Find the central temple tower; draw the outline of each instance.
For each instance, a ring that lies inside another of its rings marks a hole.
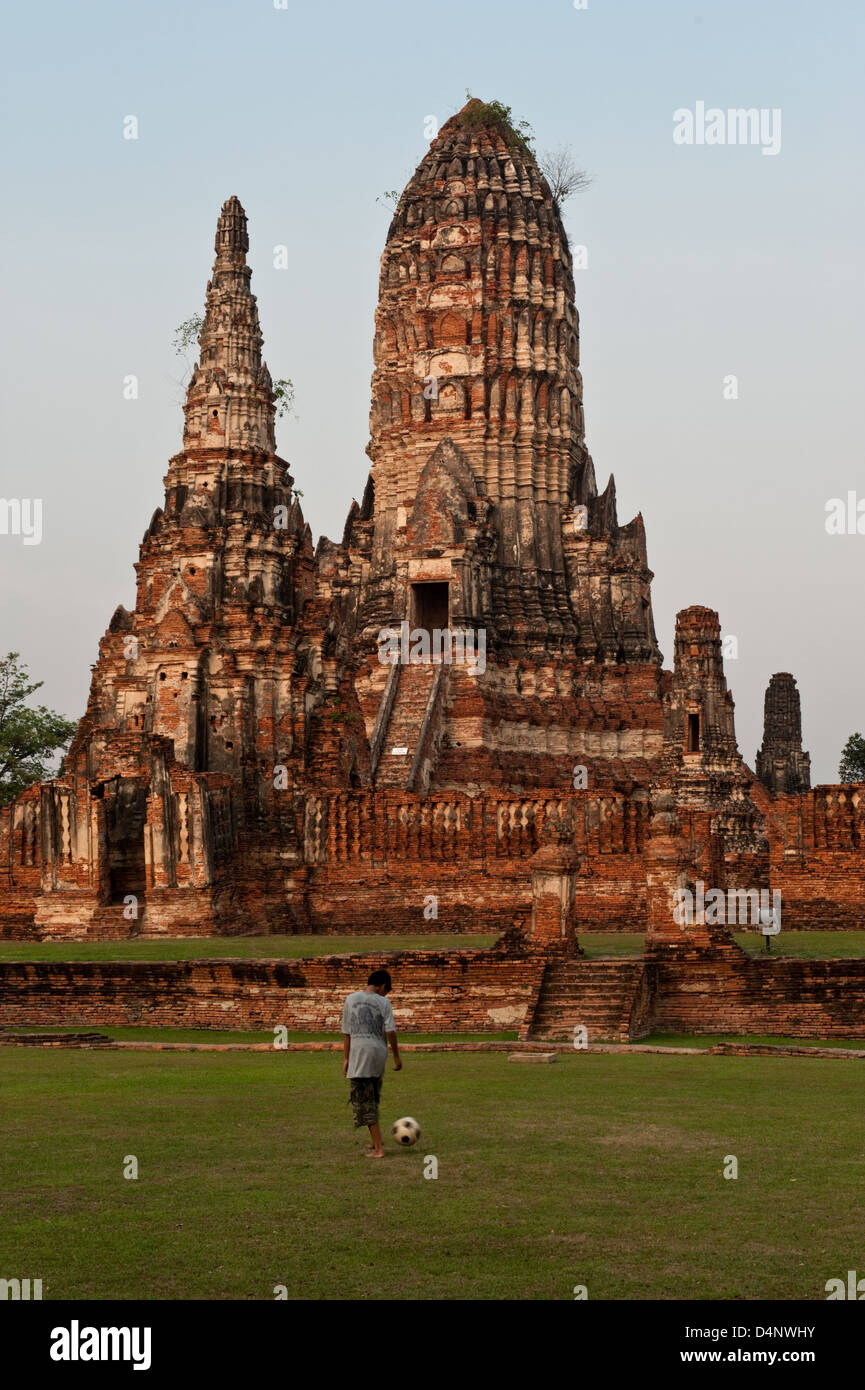
[[[613,478],[600,495],[585,439],[572,257],[556,199],[524,137],[505,118],[503,107],[473,99],[443,126],[399,199],[382,255],[373,352],[370,457],[373,465],[361,504],[349,512],[339,564],[333,549],[318,556],[333,578],[371,745],[375,785],[423,789],[465,783],[467,752],[477,781],[532,787],[569,783],[574,762],[593,763],[592,785],[648,781],[661,751],[661,663],[653,623],[643,518],[619,526]],[[405,625],[408,631],[455,630],[481,634],[485,648],[486,670],[406,671],[387,680],[378,663],[383,633]]]
[[[573,644],[577,628],[567,600],[561,521],[571,502],[595,495],[594,477],[584,442],[576,310],[570,253],[558,209],[528,149],[512,134],[483,119],[485,107],[474,100],[444,126],[401,197],[382,258],[374,349],[370,456],[373,460],[376,507],[373,553],[382,586],[400,567],[400,558],[437,540],[460,547],[453,570],[455,619],[494,624],[499,638],[526,648],[555,636]]]
[[[659,659],[652,625],[642,520],[618,528],[612,482],[600,499],[585,441],[572,259],[557,203],[525,140],[491,107],[473,99],[443,126],[399,200],[382,259],[374,347],[370,455],[374,466],[360,519],[371,521],[370,568],[360,618],[367,640],[384,624],[437,612],[456,626],[482,627],[499,658],[553,652],[605,661]],[[606,550],[617,578],[601,580],[591,606],[578,589],[587,561],[603,569]],[[420,592],[420,583],[446,585],[434,595]]]

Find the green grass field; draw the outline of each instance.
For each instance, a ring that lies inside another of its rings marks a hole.
[[[840,931],[786,932],[782,931],[777,937],[772,938],[770,950],[767,954],[764,940],[759,933],[752,931],[734,933],[735,941],[751,955],[778,957],[795,957],[808,959],[835,958],[853,959],[865,957],[865,932],[855,931]]]
[[[264,1043],[272,1046],[274,1042],[274,1030],[254,1031],[135,1026],[124,1027],[71,1025],[57,1027],[30,1025],[25,1026],[11,1025],[8,1030],[14,1033],[53,1034],[73,1034],[85,1032],[99,1032],[116,1041],[224,1043]],[[464,1042],[480,1036],[486,1040],[495,1041],[517,1040],[517,1031],[485,1032],[481,1035],[463,1033],[433,1033],[415,1034],[399,1030],[399,1044],[460,1041]],[[305,1042],[326,1041],[342,1044],[342,1035],[336,1030],[317,1032],[298,1030],[288,1030],[286,1036],[289,1042]]]
[[[500,1054],[408,1054],[403,1072],[386,1074],[382,1119],[413,1113],[424,1127],[420,1145],[375,1163],[360,1156],[361,1135],[352,1130],[338,1059],[331,1054],[144,1054],[40,1051],[0,1048],[4,1117],[0,1164],[0,1268],[4,1276],[42,1278],[45,1298],[271,1299],[277,1284],[299,1299],[566,1299],[583,1283],[591,1299],[825,1299],[825,1281],[863,1264],[865,1218],[861,1197],[865,1145],[860,1068],[839,1060],[573,1054],[552,1065],[511,1064]],[[138,1181],[121,1176],[126,1155],[139,1159]],[[727,1154],[739,1158],[738,1180],[721,1176]],[[423,1177],[425,1155],[437,1156],[438,1179]]]
[[[718,1043],[739,1043],[749,1045],[763,1045],[826,1048],[841,1048],[861,1051],[865,1051],[865,1039],[846,1039],[798,1038],[789,1036],[728,1034],[710,1035],[653,1034],[637,1040],[639,1044],[672,1047],[696,1047],[702,1049],[708,1049]]]
[[[644,953],[645,933],[584,933],[578,937],[578,943],[587,959],[638,957]]]
[[[327,935],[196,938],[174,938],[122,941],[42,942],[0,941],[0,961],[176,961],[211,958],[290,959],[328,955],[371,954],[409,950],[445,951],[489,949],[497,939],[495,934],[441,934],[402,936],[331,936]]]
[[[489,949],[497,939],[493,934],[443,934],[395,936],[329,936],[325,935],[154,939],[150,940],[71,942],[29,942],[0,940],[0,962],[31,961],[174,961],[211,958],[270,958],[293,959],[323,955],[378,954],[400,950],[423,950],[444,951]],[[865,958],[865,932],[782,932],[772,943],[771,955],[807,958]],[[639,957],[644,950],[644,933],[583,933],[578,940],[588,960],[606,957]],[[735,933],[735,940],[750,954],[766,955],[763,937],[754,932]]]

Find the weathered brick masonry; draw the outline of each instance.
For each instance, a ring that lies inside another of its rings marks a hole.
[[[785,928],[800,926],[816,929],[865,929],[865,788],[859,784],[820,785],[799,795],[780,795],[771,799],[767,807],[768,836],[771,849],[770,873],[772,885],[782,893]]]
[[[865,1038],[865,960],[744,959],[650,965],[653,995],[651,1031],[665,1033],[722,1034],[761,1034],[798,1037]]]
[[[648,802],[620,795],[565,795],[551,788],[528,797],[431,793],[422,798],[391,790],[377,794],[361,791],[308,798],[305,843],[309,912],[318,930],[372,932],[476,931],[507,930],[516,921],[528,925],[532,907],[531,863],[550,817],[567,816],[571,845],[584,862],[574,890],[574,917],[582,929],[641,931],[645,917],[645,880],[639,856],[648,833]],[[430,895],[435,898],[435,916],[428,907]]]
[[[283,1025],[291,1029],[338,1031],[345,994],[365,984],[369,971],[386,962],[395,984],[391,998],[399,1028],[409,1031],[511,1031],[522,1027],[535,1005],[546,964],[542,956],[524,958],[467,951],[389,954],[385,962],[380,957],[326,957],[296,961],[207,960],[159,964],[148,962],[0,963],[0,1026],[43,1025],[153,1026],[184,1028],[253,1030]]]

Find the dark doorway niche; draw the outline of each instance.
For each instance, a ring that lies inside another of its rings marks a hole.
[[[412,583],[412,627],[430,632],[447,630],[449,624],[449,587],[448,582]]]
[[[119,901],[129,894],[144,896],[146,889],[144,831],[146,816],[146,788],[131,779],[118,779],[116,792],[106,797],[106,823],[112,900]]]
[[[692,752],[700,752],[700,719],[699,714],[690,713],[687,717],[687,751]]]

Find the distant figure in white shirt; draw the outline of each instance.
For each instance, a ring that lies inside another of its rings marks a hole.
[[[370,973],[365,989],[350,993],[345,1002],[341,1025],[344,1038],[344,1076],[350,1080],[350,1102],[353,1108],[355,1128],[368,1125],[372,1144],[365,1152],[366,1157],[383,1158],[384,1152],[379,1119],[379,1105],[389,1042],[393,1054],[395,1071],[401,1070],[401,1065],[392,1007],[386,996],[392,988],[390,973],[382,969]]]

